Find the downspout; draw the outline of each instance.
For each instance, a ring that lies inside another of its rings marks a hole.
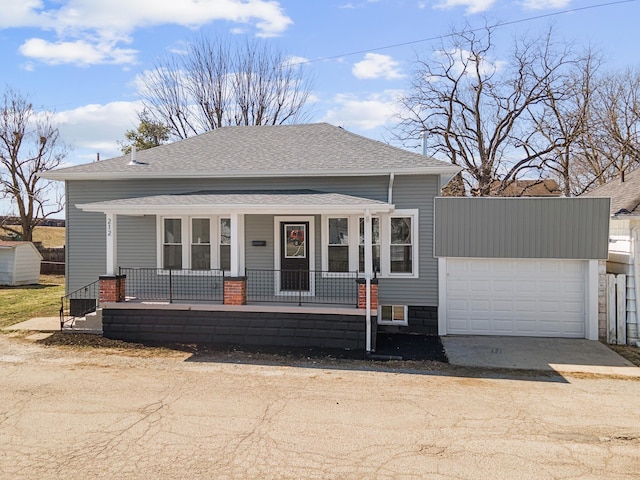
[[[388,203],[391,204],[393,203],[393,185],[395,176],[394,172],[390,172],[389,178],[388,193]]]

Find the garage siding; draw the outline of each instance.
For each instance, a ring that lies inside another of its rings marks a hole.
[[[484,198],[438,197],[435,201],[435,257],[505,258],[606,259],[608,254],[609,215],[609,198]]]

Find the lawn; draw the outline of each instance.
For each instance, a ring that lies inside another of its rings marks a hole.
[[[39,226],[34,230],[33,241],[36,242],[41,242],[44,247],[50,248],[61,247],[65,245],[65,227],[57,227]],[[0,236],[4,236],[8,234],[1,226],[0,229]],[[12,226],[12,228],[20,229],[21,228]]]
[[[34,317],[58,316],[60,307],[60,299],[64,292],[64,276],[58,275],[40,275],[40,284],[14,287],[0,287],[0,328],[24,321]]]

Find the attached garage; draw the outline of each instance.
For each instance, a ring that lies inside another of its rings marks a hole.
[[[587,309],[587,262],[579,260],[483,259],[469,259],[451,258],[446,263],[446,288],[447,334],[506,335],[552,337],[585,338],[585,321]]]
[[[607,256],[608,228],[608,203],[606,199],[528,198],[449,198],[436,198],[435,254],[438,258],[439,280],[438,330],[440,335],[488,335],[579,338],[598,339],[599,268]]]

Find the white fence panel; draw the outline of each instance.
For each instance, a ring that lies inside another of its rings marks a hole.
[[[607,274],[607,342],[611,344],[626,345],[626,308],[627,298],[626,275],[622,274],[617,275]]]

